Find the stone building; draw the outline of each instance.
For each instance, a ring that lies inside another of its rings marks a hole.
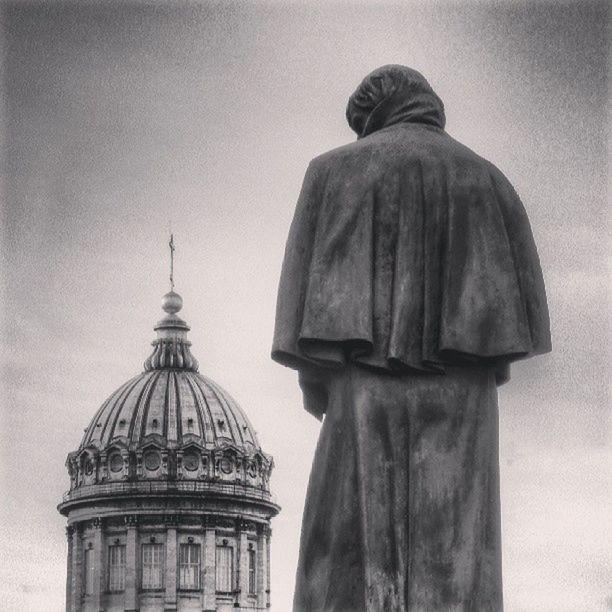
[[[254,429],[240,407],[218,384],[200,374],[186,337],[189,327],[176,313],[182,308],[182,298],[174,290],[163,297],[162,307],[166,314],[154,328],[157,334],[150,357],[145,361],[144,371],[113,392],[93,417],[77,450],[69,454],[66,463],[70,477],[70,489],[57,509],[68,518],[68,563],[66,609],[71,612],[128,611],[196,611],[263,610],[270,606],[270,521],[279,511],[268,488],[273,459],[261,450]]]

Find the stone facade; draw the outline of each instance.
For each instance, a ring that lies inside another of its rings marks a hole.
[[[145,361],[145,371],[119,388],[101,407],[88,426],[79,448],[68,456],[66,463],[70,477],[70,489],[57,509],[68,518],[67,612],[133,611],[139,612],[264,610],[270,607],[270,519],[280,511],[268,489],[273,459],[261,450],[252,426],[236,402],[213,381],[197,373],[198,363],[191,355],[186,335],[189,326],[176,315],[183,302],[173,291],[162,300],[166,315],[157,325],[153,354]]]

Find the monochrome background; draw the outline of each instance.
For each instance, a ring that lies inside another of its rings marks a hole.
[[[66,556],[65,521],[55,510],[69,482],[63,462],[100,404],[115,388],[142,369],[167,287],[169,222],[176,240],[175,280],[201,371],[223,385],[241,404],[256,427],[263,448],[276,458],[272,486],[283,509],[272,525],[272,610],[290,611],[305,489],[320,424],[303,411],[295,373],[269,361],[277,284],[285,240],[305,168],[313,156],[354,139],[343,117],[347,98],[370,70],[385,63],[403,63],[423,72],[447,106],[447,132],[499,166],[515,186],[528,210],[544,270],[552,320],[554,353],[513,367],[513,380],[500,389],[504,589],[507,612],[588,612],[612,609],[612,459],[608,383],[610,379],[609,224],[607,201],[610,12],[604,2],[335,3],[323,2],[3,2],[1,15],[3,95],[0,102],[2,217],[1,430],[0,599],[3,611],[63,610]]]

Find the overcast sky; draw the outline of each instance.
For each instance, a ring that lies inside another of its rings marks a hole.
[[[311,157],[354,139],[343,117],[347,98],[365,74],[383,63],[404,63],[423,72],[447,106],[447,132],[499,166],[514,184],[530,216],[545,275],[553,328],[554,353],[515,366],[512,382],[500,389],[505,598],[508,612],[587,612],[612,608],[612,573],[610,412],[606,384],[610,379],[608,272],[609,223],[606,187],[609,12],[603,3],[311,3],[16,3],[2,5],[4,97],[0,109],[4,139],[1,268],[3,285],[2,454],[3,478],[0,595],[4,610],[62,610],[64,601],[65,521],[54,508],[70,483],[63,463],[101,402],[118,386],[141,370],[168,285],[168,229],[171,222],[176,244],[175,280],[201,371],[216,380],[238,400],[257,429],[263,448],[276,458],[272,486],[283,509],[273,524],[272,610],[290,610],[303,500],[319,424],[303,411],[295,374],[269,361],[276,291],[285,239],[305,169]]]

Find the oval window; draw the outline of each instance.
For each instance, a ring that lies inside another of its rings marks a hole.
[[[120,453],[115,453],[110,456],[109,462],[110,470],[115,473],[122,471],[123,467],[123,459]]]
[[[185,454],[183,458],[183,464],[185,468],[190,471],[196,471],[199,467],[199,458],[198,454],[192,451]]]
[[[91,475],[93,473],[94,469],[94,463],[92,459],[88,459],[86,462],[85,467],[85,472],[87,475]]]
[[[219,465],[219,467],[222,472],[226,474],[230,474],[232,471],[232,464],[230,460],[226,457],[224,457],[220,460]]]
[[[147,451],[144,455],[144,464],[147,469],[152,471],[156,470],[160,467],[161,461],[159,452],[155,451]]]
[[[248,466],[248,475],[253,478],[257,478],[257,464],[254,462],[250,462]]]

